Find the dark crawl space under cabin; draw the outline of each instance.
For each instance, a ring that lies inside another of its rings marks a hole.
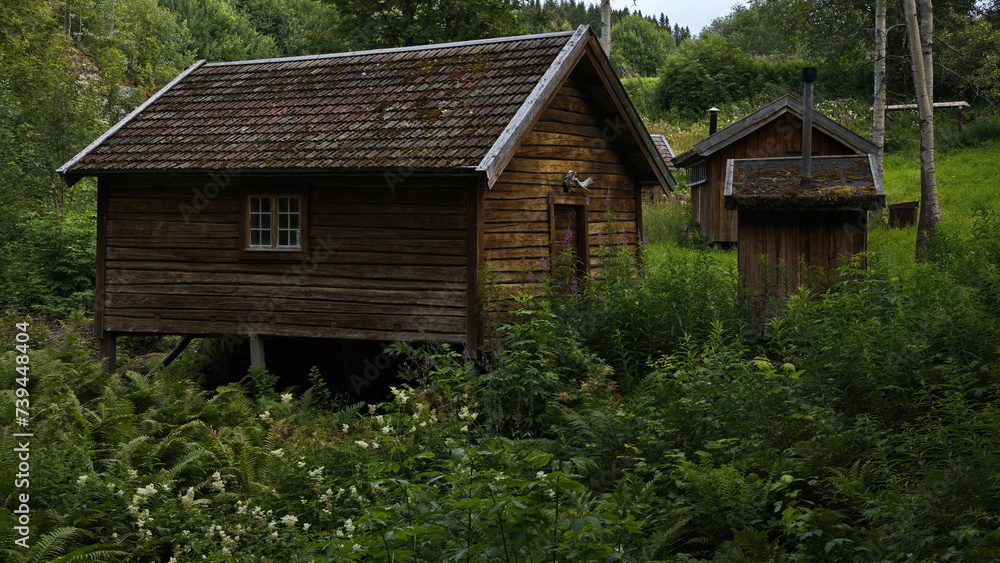
[[[360,369],[362,342],[425,341],[457,343],[474,354],[483,339],[477,307],[482,273],[488,264],[501,290],[514,291],[525,282],[525,269],[538,269],[569,240],[583,268],[594,266],[609,210],[616,230],[634,244],[641,231],[642,188],[672,189],[675,182],[590,29],[583,25],[575,31],[391,49],[267,60],[194,64],[58,170],[68,183],[95,176],[98,184],[98,245],[95,317],[103,354],[114,367],[117,335],[239,336],[249,342],[253,363],[260,364],[292,339],[322,339],[324,352],[339,357],[344,370]]]

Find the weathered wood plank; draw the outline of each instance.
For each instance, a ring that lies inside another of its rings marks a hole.
[[[462,282],[466,268],[451,267],[413,266],[403,268],[393,265],[374,265],[368,266],[315,263],[304,261],[297,263],[287,263],[285,268],[277,269],[270,263],[241,263],[238,268],[221,270],[216,262],[199,263],[188,261],[169,263],[154,261],[107,261],[108,280],[122,280],[117,283],[134,283],[137,279],[150,279],[151,275],[163,274],[168,280],[172,277],[194,279],[203,279],[205,273],[216,273],[217,279],[225,279],[223,275],[242,276],[237,279],[248,280],[270,275],[269,280],[274,283],[284,283],[288,280],[298,278],[307,279],[318,285],[330,280],[329,284],[346,284],[348,280],[360,280],[364,283],[376,284],[397,281],[428,283],[432,281],[449,282]],[[134,277],[117,277],[130,274]]]
[[[430,341],[460,343],[464,340],[465,334],[456,330],[453,326],[442,326],[418,325],[412,329],[410,325],[400,326],[400,330],[396,330],[394,325],[387,327],[362,326],[358,327],[347,326],[333,327],[307,315],[290,319],[291,322],[278,322],[265,326],[268,336],[345,339],[379,340],[421,342]],[[150,334],[161,334],[168,330],[184,334],[202,334],[207,335],[244,334],[249,325],[236,321],[193,321],[186,319],[135,318],[115,316],[109,318],[109,323],[117,331],[123,333]]]
[[[318,276],[311,265],[301,265],[283,274],[270,273],[274,268],[267,268],[268,273],[241,273],[219,272],[212,269],[205,271],[186,271],[151,269],[108,270],[108,287],[115,283],[117,287],[150,284],[192,284],[196,283],[230,285],[257,285],[269,287],[352,288],[360,288],[376,290],[414,290],[421,289],[450,291],[459,286],[456,280],[458,273],[449,274],[446,278],[434,279],[397,279],[350,277],[335,277],[331,274]]]

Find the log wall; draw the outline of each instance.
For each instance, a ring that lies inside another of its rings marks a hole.
[[[390,190],[383,177],[326,178],[294,177],[293,187],[307,191],[308,243],[304,254],[290,259],[266,252],[247,257],[241,248],[240,219],[246,189],[265,194],[271,186],[289,186],[288,179],[235,177],[226,178],[223,190],[208,176],[116,176],[100,178],[101,222],[98,305],[99,324],[104,331],[132,333],[242,334],[357,339],[464,341],[467,337],[468,291],[469,202],[477,190],[467,178],[407,178]],[[197,196],[218,191],[214,198]]]
[[[483,248],[485,263],[498,283],[500,295],[514,294],[548,273],[553,251],[563,246],[552,240],[553,224],[550,203],[554,198],[586,198],[587,245],[591,272],[599,268],[599,246],[612,233],[605,233],[607,212],[614,211],[614,234],[622,241],[634,246],[641,227],[641,191],[625,159],[614,147],[615,133],[582,83],[569,78],[544,111],[495,184],[485,195]],[[580,189],[569,193],[563,186],[564,175],[572,169],[581,181],[593,176],[594,180],[588,191]]]

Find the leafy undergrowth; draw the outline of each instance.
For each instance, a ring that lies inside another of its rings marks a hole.
[[[872,255],[868,272],[844,269],[826,294],[800,292],[791,298],[785,315],[774,320],[766,343],[745,339],[731,260],[696,247],[651,242],[644,251],[641,275],[633,275],[634,258],[608,239],[597,275],[577,285],[555,270],[543,295],[521,299],[521,308],[498,329],[497,351],[477,364],[447,347],[394,346],[409,358],[405,384],[383,405],[336,405],[319,376],[308,389],[273,389],[269,374],[253,370],[245,383],[204,390],[191,377],[202,358],[189,351],[162,372],[106,375],[94,361],[84,326],[30,327],[30,550],[15,545],[15,458],[5,454],[0,479],[0,528],[6,561],[633,561],[982,561],[1000,558],[1000,344],[1000,217],[980,211],[966,231],[945,236],[932,262],[897,268]],[[0,355],[4,402],[14,405],[19,351]],[[3,410],[4,447],[10,453],[18,445],[12,409]],[[6,317],[3,341],[15,343],[15,317]]]

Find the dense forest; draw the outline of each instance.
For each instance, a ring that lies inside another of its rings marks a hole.
[[[598,274],[567,290],[573,258],[562,256],[511,316],[495,317],[496,350],[476,361],[447,346],[391,346],[404,368],[383,402],[365,405],[337,395],[317,370],[303,375],[304,385],[288,387],[262,368],[235,382],[217,382],[204,375],[216,345],[206,339],[165,368],[156,366],[173,339],[125,338],[116,374],[101,369],[92,335],[95,263],[95,184],[87,179],[68,188],[55,170],[192,63],[358,50],[571,29],[584,23],[599,29],[599,8],[572,0],[5,0],[0,9],[0,264],[0,387],[3,398],[0,477],[0,559],[7,561],[159,561],[552,561],[987,561],[1000,559],[1000,107],[1000,1],[961,1],[935,6],[934,99],[969,101],[960,135],[954,112],[939,111],[937,124],[941,233],[922,261],[914,258],[915,228],[889,229],[884,215],[872,221],[869,255],[844,267],[821,286],[795,289],[763,339],[747,330],[748,303],[731,251],[713,250],[699,240],[682,198],[644,209],[645,237],[639,257],[608,231]],[[665,15],[613,11],[611,61],[651,132],[665,134],[678,153],[706,136],[705,109],[717,105],[723,126],[780,95],[801,90],[800,67],[819,66],[818,109],[863,136],[870,137],[875,4],[870,0],[753,0],[701,30],[682,28]],[[901,111],[889,118],[884,180],[890,204],[919,195],[917,116]],[[888,2],[889,103],[914,102],[901,2]],[[31,475],[19,477],[17,410],[22,403],[32,411]],[[18,496],[17,479],[31,478],[30,504]]]

